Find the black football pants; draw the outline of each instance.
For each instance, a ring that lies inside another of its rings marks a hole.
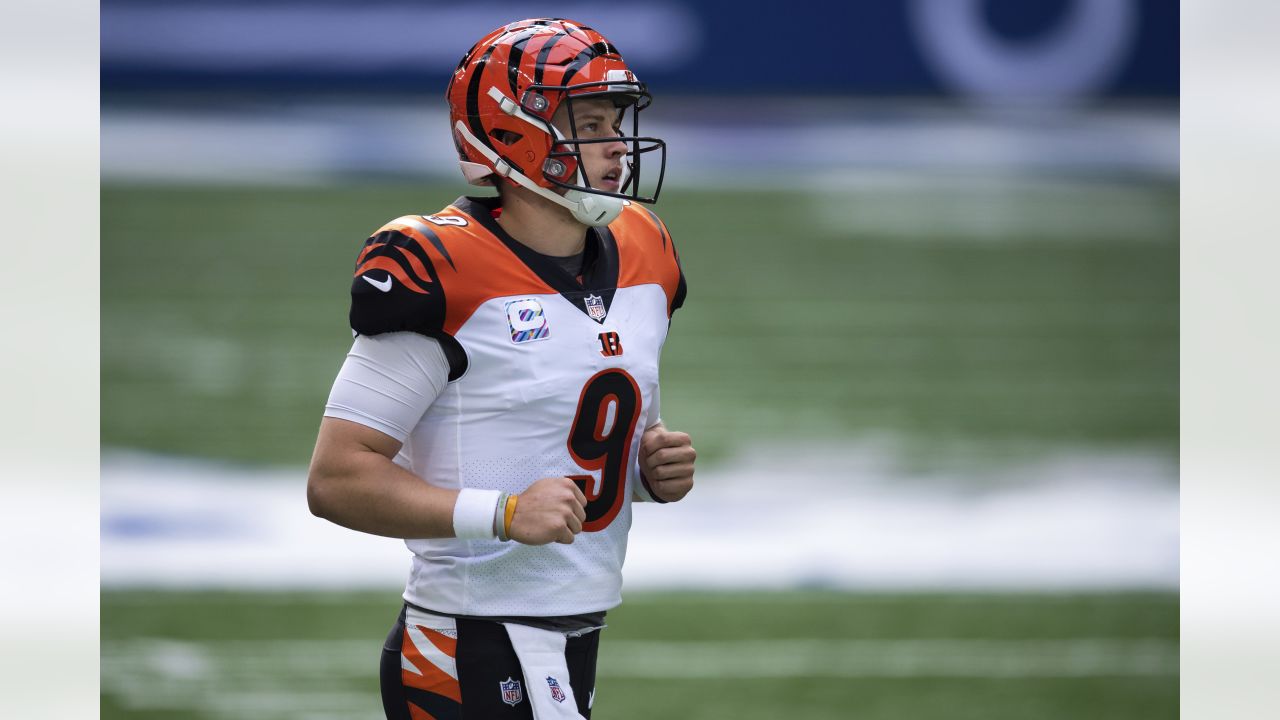
[[[492,621],[432,616],[435,628],[423,626],[406,627],[406,610],[402,609],[384,644],[381,660],[381,692],[387,720],[533,720],[532,708],[524,688],[525,680],[519,661],[503,625]],[[569,636],[566,646],[566,660],[579,713],[590,719],[594,693],[599,631],[592,631],[579,636]]]

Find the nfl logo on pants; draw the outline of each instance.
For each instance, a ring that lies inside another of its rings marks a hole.
[[[558,702],[563,702],[566,698],[565,694],[554,677],[547,677],[547,682],[550,688],[552,698]]]
[[[520,682],[515,680],[509,676],[507,680],[499,683],[503,701],[507,704],[513,706],[519,704],[522,700],[522,692]]]

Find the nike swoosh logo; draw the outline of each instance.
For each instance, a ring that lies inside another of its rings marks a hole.
[[[370,284],[382,292],[389,292],[392,286],[392,278],[389,274],[385,280],[381,281],[374,280],[374,279],[367,275],[362,275],[361,277]]]
[[[594,688],[589,692],[588,705],[588,709],[592,708],[594,702],[595,688]]]

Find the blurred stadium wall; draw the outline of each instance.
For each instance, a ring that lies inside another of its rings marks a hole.
[[[891,97],[937,95],[1007,101],[1064,101],[1101,96],[1171,99],[1177,96],[1177,4],[1161,0],[905,0],[869,0],[860,3],[808,0],[780,13],[773,2],[739,2],[731,13],[711,0],[675,2],[667,0],[624,7],[595,3],[484,2],[464,3],[390,1],[301,3],[295,0],[158,2],[154,0],[108,0],[102,4],[103,87],[114,96],[126,91],[183,93],[251,89],[291,92],[390,92],[435,96],[470,43],[506,19],[558,15],[602,27],[662,95],[871,95]]]
[[[580,3],[298,2],[108,0],[102,4],[103,170],[105,178],[302,180],[351,175],[451,176],[455,172],[441,102],[448,73],[472,41],[505,19],[553,13],[605,28],[659,98],[649,117],[672,145],[672,182],[701,184],[713,176],[770,184],[832,170],[865,172],[882,168],[1107,172],[1171,176],[1176,173],[1177,3],[1160,0],[875,0],[855,3],[805,2],[782,14],[772,2],[736,3],[732,13],[713,2],[662,2],[626,5]]]

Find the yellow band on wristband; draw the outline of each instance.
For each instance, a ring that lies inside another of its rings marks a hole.
[[[504,520],[504,534],[508,537],[510,537],[511,526],[518,499],[518,495],[512,494],[508,496],[505,509]]]

